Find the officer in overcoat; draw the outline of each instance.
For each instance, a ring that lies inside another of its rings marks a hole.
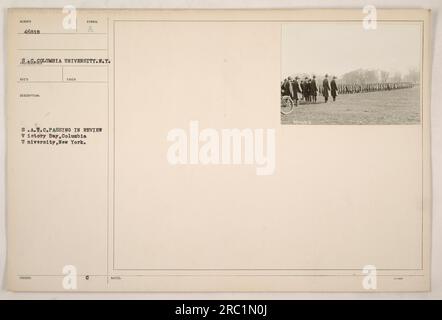
[[[333,77],[330,84],[331,90],[331,95],[333,99],[333,101],[336,101],[336,97],[338,93],[338,88],[336,82],[336,76],[333,76]]]
[[[322,92],[326,103],[328,102],[329,92],[331,88],[328,80],[328,74],[326,74],[324,79],[323,82],[323,92]]]
[[[310,92],[312,99],[312,101],[316,103],[317,99],[317,97],[318,87],[316,83],[316,78],[314,74],[312,77],[312,79],[310,85]]]

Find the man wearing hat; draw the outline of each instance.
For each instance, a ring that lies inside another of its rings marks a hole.
[[[282,86],[282,93],[283,95],[287,95],[291,98],[293,99],[292,81],[292,77],[289,76],[288,78],[284,80],[284,82]]]
[[[310,97],[309,92],[309,78],[307,77],[305,77],[304,81],[302,86],[301,86],[305,102],[309,102],[310,99],[308,98]]]
[[[317,94],[318,88],[316,82],[316,78],[314,74],[310,83],[310,91],[311,97],[313,102],[316,103],[317,99]]]
[[[299,79],[299,77],[297,75],[292,83],[292,85],[293,95],[294,95],[293,99],[295,102],[296,107],[298,104],[298,93],[302,93],[302,90],[298,81]]]
[[[329,102],[328,101],[330,86],[328,79],[328,74],[325,74],[325,77],[323,81],[323,92],[322,92],[325,99],[325,103]]]
[[[333,76],[333,77],[330,84],[331,90],[331,95],[333,99],[333,101],[336,101],[336,97],[338,94],[338,90],[336,82],[336,76]]]

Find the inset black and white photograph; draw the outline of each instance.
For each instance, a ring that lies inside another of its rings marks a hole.
[[[281,60],[281,124],[306,125],[310,124],[341,125],[403,125],[420,123],[421,95],[422,25],[418,22],[386,22],[378,21],[375,29],[365,28],[362,22],[296,22],[283,25],[282,29]]]

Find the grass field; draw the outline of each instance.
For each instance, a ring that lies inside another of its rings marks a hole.
[[[317,103],[306,104],[303,102],[295,108],[293,112],[288,115],[281,115],[281,124],[380,124],[384,125],[393,124],[416,124],[420,123],[420,100],[419,87],[417,87],[406,89],[400,89],[388,91],[339,95],[334,103],[330,97],[328,103],[324,103],[324,96],[318,96]]]

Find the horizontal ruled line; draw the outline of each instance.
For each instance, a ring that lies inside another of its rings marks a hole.
[[[44,32],[46,33],[26,33],[20,32],[16,34],[23,35],[37,35],[37,36],[42,34],[57,35],[107,35],[107,33],[87,32],[83,33],[76,32],[64,33],[61,32],[59,33]]]
[[[46,48],[48,49],[42,48],[19,48],[16,50],[23,51],[30,51],[34,50],[39,51],[106,51],[109,49],[103,48]]]
[[[32,83],[107,83],[107,81],[17,81],[17,83],[23,83],[21,84]]]

